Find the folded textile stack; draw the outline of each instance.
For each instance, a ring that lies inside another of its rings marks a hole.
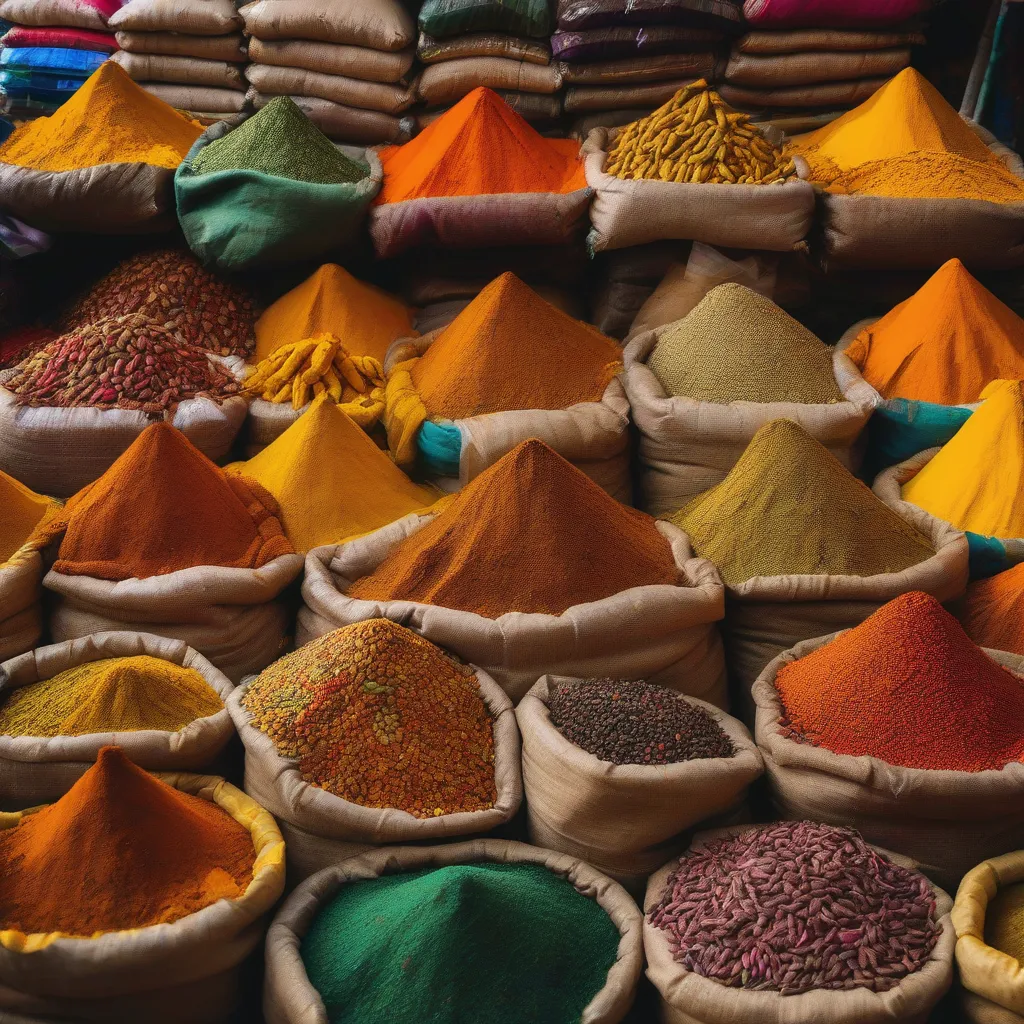
[[[50,114],[81,86],[93,71],[117,49],[117,44],[107,25],[108,18],[120,7],[121,0],[0,0],[0,23],[7,22],[11,27],[0,37],[0,111],[20,120]]]
[[[243,64],[246,57],[241,18],[232,0],[130,0],[111,20],[121,49],[115,58],[133,80],[172,106],[187,112],[202,121],[216,121],[242,112],[245,106],[246,83],[243,74]]]
[[[822,0],[746,0],[744,10],[751,30],[734,42],[720,91],[725,100],[740,109],[751,111],[842,111],[863,102],[911,62],[911,48],[925,43],[917,17],[930,7],[929,0],[844,0],[826,3]]]
[[[250,83],[249,98],[260,109],[277,95],[288,95],[327,136],[337,141],[359,144],[399,143],[409,139],[413,121],[403,116],[416,99],[408,77],[414,59],[414,20],[398,0],[335,0],[327,6],[317,0],[257,0],[240,8],[249,37],[250,63],[245,72]]]
[[[714,79],[719,53],[727,34],[740,32],[742,23],[741,0],[557,0],[557,29],[551,40],[553,54],[565,85],[564,110],[578,120],[576,131],[595,126],[614,127],[642,117],[671,97],[681,87],[700,78]]]
[[[418,81],[418,95],[428,108],[418,119],[422,128],[479,85],[496,91],[523,118],[539,127],[549,127],[561,117],[561,75],[552,61],[549,40],[551,25],[550,0],[426,0],[420,11],[417,56],[426,67]]]

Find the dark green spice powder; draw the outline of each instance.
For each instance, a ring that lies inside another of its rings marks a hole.
[[[193,171],[198,175],[227,170],[251,170],[307,183],[326,184],[356,183],[366,176],[366,171],[339,151],[289,97],[278,97],[257,113],[228,134],[205,147],[192,162]]]
[[[310,981],[324,999],[330,1024],[472,1024],[499,1019],[504,1024],[577,1024],[584,1008],[605,984],[607,973],[615,962],[620,935],[601,906],[578,892],[569,881],[539,865],[482,862],[381,877],[344,886],[316,917],[302,943],[301,954]]]

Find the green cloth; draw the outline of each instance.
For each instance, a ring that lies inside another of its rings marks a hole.
[[[615,962],[620,937],[616,927],[600,905],[578,892],[567,879],[535,864],[483,862],[381,877],[347,884],[319,911],[302,943],[301,954],[310,981],[324,999],[330,1024],[482,1024],[491,1020],[507,1024],[577,1024],[586,1005],[606,983],[607,973]]]
[[[425,0],[420,10],[418,21],[420,29],[428,35],[440,38],[479,32],[495,32],[528,37],[548,39],[552,28],[549,0]]]

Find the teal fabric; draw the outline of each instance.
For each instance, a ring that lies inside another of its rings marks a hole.
[[[423,465],[433,475],[452,477],[458,477],[460,464],[462,439],[459,429],[451,421],[437,422],[425,421],[418,432],[417,442]]]
[[[969,570],[971,580],[983,579],[997,574],[1012,567],[1013,562],[1009,557],[1004,544],[997,538],[965,531],[969,548]]]
[[[368,209],[380,186],[380,178],[372,175],[366,160],[367,176],[358,183],[325,185],[305,183],[247,170],[220,171],[198,176],[192,169],[192,161],[205,146],[226,134],[231,128],[222,122],[204,131],[176,171],[174,181],[178,219],[188,244],[204,265],[226,271],[310,259],[356,246],[363,232]]]
[[[419,28],[428,35],[441,38],[477,32],[494,32],[545,39],[551,34],[551,21],[549,0],[426,0],[419,12]]]
[[[972,409],[961,406],[951,406],[901,399],[891,399],[883,402],[874,412],[867,426],[867,445],[861,477],[870,482],[884,469],[908,459],[926,449],[945,445],[972,414]]]

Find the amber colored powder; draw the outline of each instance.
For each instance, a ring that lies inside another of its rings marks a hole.
[[[53,504],[49,499],[32,491],[9,475],[0,471],[0,565],[9,560],[28,540],[31,534],[50,510]]]
[[[847,470],[825,447],[790,420],[777,419],[760,428],[723,482],[691,499],[669,520],[689,534],[694,550],[717,566],[728,586],[738,586],[753,578],[793,575],[849,575],[865,577],[902,571],[931,557],[934,551],[926,538],[889,508]]]
[[[874,324],[864,329],[847,349],[847,354],[859,368],[863,376],[884,398],[901,398],[949,405],[977,403],[985,387],[995,379],[1024,379],[1024,320],[979,283],[957,258],[947,261],[913,296],[901,303]]]
[[[411,377],[429,416],[455,419],[517,409],[562,409],[578,403],[600,400],[608,384],[622,370],[621,349],[613,340],[548,303],[513,274],[508,272],[491,282],[441,334],[412,366]]]
[[[239,475],[228,476],[193,446],[183,434],[164,422],[149,426],[98,480],[73,496],[64,507],[65,532],[54,569],[68,575],[84,575],[109,580],[141,579],[198,566],[258,568],[281,555],[294,552],[281,530],[276,501],[257,483]]]
[[[1000,887],[986,909],[985,917],[984,938],[987,945],[1011,956],[1024,965],[1024,883],[1017,883]]]
[[[967,588],[966,595],[958,609],[959,617],[968,635],[978,646],[1024,655],[1024,562],[991,577],[973,582]]]
[[[388,204],[429,197],[487,195],[513,193],[567,193],[587,187],[578,142],[566,139],[547,139],[535,131],[494,92],[482,87],[475,89],[403,147],[386,147],[379,152],[384,171],[384,182],[375,204]]]
[[[432,521],[397,546],[372,574],[357,581],[347,592],[351,597],[369,600],[404,600],[473,612],[492,619],[510,611],[558,614],[575,605],[600,600],[632,588],[653,584],[676,585],[679,577],[669,544],[648,515],[618,503],[589,478],[536,438],[520,444],[447,502]]]
[[[893,765],[909,768],[968,771],[997,770],[1024,757],[1024,687],[1022,680],[994,662],[969,639],[957,621],[933,596],[913,591],[889,602],[855,628],[780,670],[775,683],[784,707],[783,727],[791,737],[841,754],[873,756]]]
[[[242,895],[252,879],[255,852],[251,833],[215,804],[175,789],[134,765],[118,747],[105,747],[96,762],[61,800],[21,819],[18,825],[0,833],[0,929],[15,929],[28,934],[58,932],[79,937],[177,921],[223,898],[231,900]]]
[[[72,171],[104,164],[145,163],[169,169],[178,167],[202,131],[202,126],[185,118],[164,102],[134,83],[122,68],[112,61],[106,61],[78,91],[51,116],[30,121],[18,128],[0,149],[0,162],[22,166],[42,171]]]
[[[375,287],[360,281],[336,264],[325,264],[299,285],[288,292],[269,307],[256,323],[256,345],[255,362],[260,362],[281,346],[328,333],[335,335],[351,355],[368,355],[382,362],[389,346],[396,338],[415,336],[410,308],[398,299]]]

